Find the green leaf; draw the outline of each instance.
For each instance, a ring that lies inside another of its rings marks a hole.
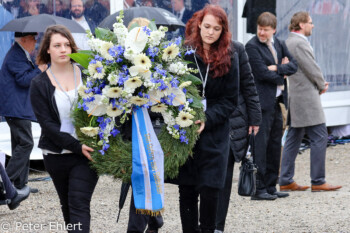
[[[91,56],[94,56],[92,51],[90,50],[79,50],[79,53],[82,54],[87,54]]]
[[[193,101],[190,105],[190,107],[195,108],[203,108],[204,107],[201,101],[201,99],[195,98],[193,98]]]
[[[153,31],[157,31],[157,27],[154,20],[150,21],[150,22],[148,26],[148,28],[149,28]]]
[[[140,26],[139,24],[135,22],[136,23],[131,24],[128,28],[128,31],[130,31],[135,28],[137,27],[141,27]]]
[[[74,53],[67,55],[86,69],[88,68],[89,62],[92,58],[90,55],[82,53]]]
[[[101,28],[97,27],[95,30],[95,32],[96,38],[106,41],[117,42],[117,38],[115,34],[111,31],[109,29]]]
[[[186,81],[190,81],[193,83],[191,84],[198,85],[202,83],[202,81],[200,79],[195,76],[191,74],[186,74],[181,76],[182,80]]]

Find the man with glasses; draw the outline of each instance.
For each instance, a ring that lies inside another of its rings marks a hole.
[[[85,30],[90,30],[93,34],[96,26],[92,19],[91,19],[84,14],[85,12],[85,8],[82,0],[71,0],[70,14],[69,17],[70,18],[80,24]],[[79,50],[90,50],[90,48],[87,43],[88,39],[85,33],[72,33],[72,34],[77,45]]]
[[[37,33],[25,33],[15,32],[15,43],[8,52],[5,57],[1,68],[0,77],[0,115],[5,117],[11,133],[11,141],[12,151],[11,158],[6,168],[6,171],[11,181],[17,189],[21,189],[25,187],[28,181],[29,165],[29,160],[33,145],[33,140],[31,128],[31,121],[35,121],[36,119],[32,110],[29,95],[29,91],[31,80],[46,69],[47,65],[36,66],[31,59],[30,54],[35,48]],[[37,189],[33,189],[32,192],[37,192]]]

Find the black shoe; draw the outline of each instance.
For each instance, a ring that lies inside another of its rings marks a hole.
[[[256,194],[252,196],[251,195],[251,200],[273,200],[277,199],[277,196],[276,195],[272,195],[268,193],[262,193],[260,194]]]
[[[12,198],[10,203],[8,205],[9,209],[12,210],[16,209],[20,204],[20,202],[21,202],[27,198],[30,194],[30,190],[29,186],[25,186],[21,189],[16,189],[17,193],[17,195],[13,198]]]
[[[40,191],[36,188],[30,188],[30,193],[38,193]]]
[[[282,198],[290,196],[288,195],[290,194],[285,192],[281,192],[275,191],[277,192],[271,193],[271,195],[275,195],[279,198]]]

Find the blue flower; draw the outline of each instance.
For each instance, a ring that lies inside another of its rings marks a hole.
[[[98,73],[102,73],[102,71],[103,67],[97,67],[96,70]]]
[[[93,86],[93,83],[91,81],[87,81],[86,87],[87,86],[89,88]]]
[[[105,155],[105,151],[101,150],[99,150],[99,151],[101,155]]]
[[[194,102],[193,101],[192,97],[191,99],[190,97],[187,101],[190,103]]]
[[[114,61],[112,60],[106,60],[106,65],[110,65],[114,63]]]
[[[142,27],[143,30],[149,37],[151,33],[151,30],[148,28],[146,27],[148,26],[143,26],[145,27]]]
[[[182,42],[182,37],[181,36],[177,38],[176,38],[174,43],[178,46],[180,46],[180,45]]]
[[[191,49],[189,51],[188,49],[185,53],[185,55],[190,55],[196,52],[194,51],[196,50]]]
[[[175,78],[173,78],[170,82],[170,83],[173,88],[177,88],[179,83],[179,81]]]
[[[103,58],[98,55],[95,55],[95,60],[99,61],[103,61]]]
[[[167,71],[163,69],[162,70],[160,66],[158,67],[159,66],[155,67],[156,72],[162,76],[166,76]]]
[[[183,110],[184,106],[185,105],[179,105],[178,110],[179,108],[179,111]]]
[[[185,135],[186,134],[186,130],[182,129],[180,131],[180,135]]]
[[[179,138],[181,142],[188,144],[188,139],[185,137],[187,136],[181,135],[180,138]]]
[[[183,92],[186,94],[187,93],[187,89],[185,88],[183,88]]]
[[[97,61],[94,59],[90,61],[89,64],[96,64]]]
[[[114,137],[121,132],[117,129],[115,127],[111,132],[111,133],[113,136]]]
[[[173,129],[174,128],[177,130],[179,130],[180,126],[177,124],[173,125]]]
[[[123,59],[118,57],[116,61],[118,63],[122,62],[123,60]]]
[[[103,150],[106,151],[107,151],[110,146],[109,144],[105,143],[103,147]]]
[[[99,123],[103,122],[104,121],[104,117],[98,117],[96,121]]]

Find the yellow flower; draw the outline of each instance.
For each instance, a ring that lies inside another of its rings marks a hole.
[[[148,103],[148,99],[139,97],[140,96],[134,96],[130,98],[130,102],[136,105],[141,106],[147,103]]]
[[[83,127],[79,129],[81,130],[80,131],[84,134],[90,137],[93,137],[97,135],[98,133],[99,127]]]
[[[147,56],[143,53],[139,54],[134,57],[134,62],[135,66],[141,66],[145,68],[145,69],[149,69],[152,65],[151,61],[148,56]]]
[[[190,120],[194,118],[194,116],[186,112],[182,111],[181,111],[178,116],[177,116],[175,120],[177,124],[184,128],[185,127],[187,127],[193,124],[193,122],[194,121]]]
[[[134,77],[130,77],[124,84],[125,88],[130,89],[136,89],[136,88],[141,86],[142,85],[142,81],[141,81],[140,77],[136,76]]]
[[[108,89],[107,96],[110,98],[117,98],[121,96],[122,88],[118,87],[112,87]]]
[[[175,44],[171,44],[173,45],[167,47],[163,52],[162,60],[163,59],[165,61],[173,60],[179,53],[179,49]]]
[[[151,107],[151,110],[152,112],[161,113],[165,112],[167,110],[167,106],[166,105],[162,103],[163,104],[158,104]]]
[[[114,107],[111,103],[107,108],[107,112],[106,112],[108,116],[112,117],[116,117],[122,114],[123,112],[123,110],[121,110],[116,107]]]

